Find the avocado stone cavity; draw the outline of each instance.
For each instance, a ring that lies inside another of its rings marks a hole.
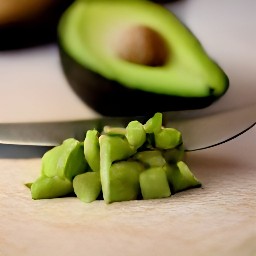
[[[143,0],[124,0],[120,1],[112,0],[107,1],[99,0],[75,1],[62,16],[58,30],[60,51],[63,69],[69,82],[77,93],[81,97],[95,110],[105,115],[132,115],[175,110],[199,108],[208,106],[225,93],[229,83],[227,76],[223,71],[207,54],[198,40],[169,10],[158,4]],[[138,53],[145,56],[140,57]],[[160,47],[163,51],[159,52]]]

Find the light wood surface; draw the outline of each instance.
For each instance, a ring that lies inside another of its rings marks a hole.
[[[87,205],[75,198],[65,198],[35,201],[31,199],[29,190],[23,184],[32,181],[40,174],[40,158],[33,158],[21,159],[9,153],[1,145],[0,152],[5,152],[5,157],[0,158],[0,171],[1,175],[0,184],[0,256],[25,255],[23,256],[68,255],[119,255],[159,255],[209,255],[256,256],[256,163],[255,159],[256,143],[256,129],[254,128],[235,140],[218,147],[188,154],[187,162],[193,171],[203,183],[203,188],[190,190],[175,195],[167,199],[115,203],[107,205],[101,200]]]

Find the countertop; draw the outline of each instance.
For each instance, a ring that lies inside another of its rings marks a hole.
[[[24,255],[28,256],[53,255],[149,255],[209,255],[256,256],[256,164],[255,160],[256,144],[256,126],[246,133],[227,143],[205,150],[188,153],[186,160],[194,173],[203,182],[203,187],[178,193],[166,199],[123,202],[107,205],[102,201],[96,201],[90,204],[83,203],[76,198],[64,198],[32,201],[29,189],[23,184],[33,181],[40,173],[41,157],[45,149],[36,147],[25,147],[0,145],[0,256]],[[209,113],[217,109],[238,108],[246,104],[255,103],[256,87],[255,69],[256,65],[256,54],[254,50],[256,43],[256,28],[256,1],[215,1],[196,0],[192,1],[179,1],[168,5],[191,29],[197,36],[210,54],[217,60],[227,73],[230,79],[230,88],[225,96],[208,108]],[[93,117],[98,115],[76,96],[65,79],[60,66],[57,46],[53,44],[24,50],[5,52],[0,52],[0,122],[16,122],[79,119]]]

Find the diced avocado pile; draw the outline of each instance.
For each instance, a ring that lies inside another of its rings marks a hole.
[[[41,175],[31,186],[32,199],[43,199],[61,197],[74,194],[81,200],[87,203],[103,198],[106,203],[140,199],[153,199],[170,197],[174,193],[187,189],[201,186],[201,184],[189,169],[187,165],[183,162],[184,152],[181,133],[176,129],[162,127],[162,113],[157,113],[144,124],[137,121],[131,121],[126,128],[114,127],[105,127],[101,133],[96,130],[88,130],[84,141],[80,142],[73,138],[66,139],[61,145],[57,146],[45,153],[42,159],[42,164]]]

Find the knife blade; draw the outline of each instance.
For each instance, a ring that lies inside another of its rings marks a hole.
[[[193,110],[170,112],[163,113],[163,125],[166,127],[172,127],[181,131],[185,148],[188,152],[212,147],[228,141],[236,137],[245,132],[254,126],[256,122],[256,104],[245,107],[217,112],[210,114],[202,110]],[[20,123],[0,123],[0,144],[43,146],[51,147],[59,144],[66,139],[72,137],[82,141],[85,137],[86,131],[90,129],[96,129],[101,131],[105,125],[125,127],[131,120],[137,120],[144,123],[148,120],[149,116],[140,116],[136,117],[104,117],[87,120],[59,121],[55,122],[42,122]]]

